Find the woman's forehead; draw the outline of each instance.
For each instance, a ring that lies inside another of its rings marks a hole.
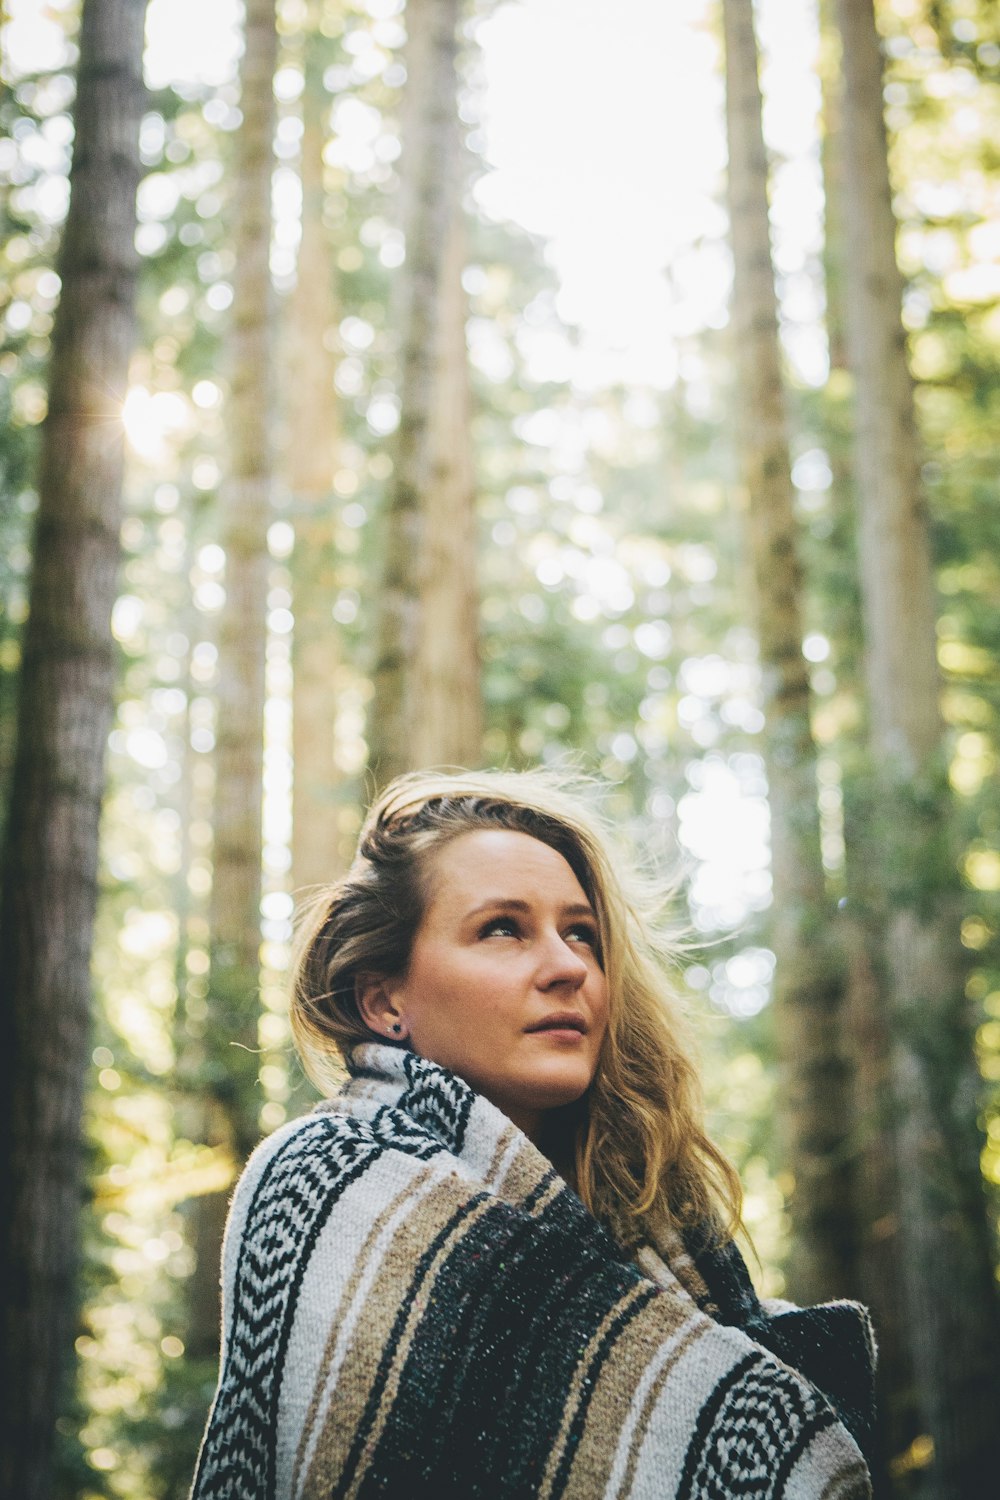
[[[430,856],[428,872],[430,902],[468,897],[470,906],[490,897],[522,899],[533,893],[579,902],[587,900],[576,874],[563,855],[544,842],[524,832],[500,829],[479,829],[458,835]]]

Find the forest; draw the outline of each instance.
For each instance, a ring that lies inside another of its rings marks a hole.
[[[890,1500],[966,1500],[1000,1483],[1000,9],[986,0],[205,0],[6,0],[0,8],[0,773],[4,814],[0,955],[4,1032],[0,1124],[4,1373],[0,1495],[25,1500],[180,1500],[188,1491],[219,1363],[219,1255],[229,1191],[257,1140],[316,1101],[290,1043],[286,974],[299,900],[345,870],[373,790],[421,766],[561,767],[595,777],[612,820],[669,892],[678,986],[699,1036],[710,1129],[742,1173],[751,1268],[763,1294],[804,1302],[854,1296],[871,1307],[880,1347],[875,1494]]]

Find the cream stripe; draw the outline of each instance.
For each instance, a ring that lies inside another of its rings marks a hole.
[[[617,1500],[619,1494],[627,1496],[630,1492],[638,1455],[647,1430],[652,1411],[672,1368],[691,1343],[704,1329],[704,1318],[695,1310],[680,1329],[664,1342],[648,1365],[637,1387],[622,1428],[606,1492],[610,1500]]]
[[[360,1252],[331,1327],[324,1352],[322,1368],[327,1372],[322,1385],[314,1390],[298,1447],[292,1479],[292,1495],[300,1493],[300,1475],[309,1471],[322,1429],[316,1418],[330,1399],[342,1366],[348,1345],[363,1309],[364,1302],[379,1270],[383,1256],[401,1222],[421,1198],[426,1197],[435,1185],[435,1174],[426,1166],[414,1181],[386,1207],[376,1220]]]
[[[593,1336],[583,1351],[576,1367],[573,1379],[567,1392],[562,1422],[550,1454],[538,1493],[538,1500],[546,1500],[550,1496],[569,1433],[582,1397],[584,1386],[588,1379],[590,1368],[605,1336],[611,1326],[631,1305],[639,1297],[644,1296],[647,1288],[641,1283],[632,1287],[607,1313]]]

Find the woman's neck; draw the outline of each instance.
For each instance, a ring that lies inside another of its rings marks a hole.
[[[561,1177],[573,1187],[576,1182],[576,1141],[580,1115],[576,1106],[550,1111],[541,1120],[537,1134],[530,1137],[538,1149],[547,1157]]]

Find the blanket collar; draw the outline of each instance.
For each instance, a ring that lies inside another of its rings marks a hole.
[[[349,1081],[329,1106],[370,1118],[381,1109],[397,1109],[406,1114],[411,1122],[431,1134],[449,1153],[460,1157],[467,1146],[470,1122],[474,1110],[478,1129],[497,1139],[503,1132],[517,1129],[495,1106],[478,1094],[462,1079],[442,1066],[406,1048],[380,1043],[365,1043],[352,1048],[346,1059]]]

